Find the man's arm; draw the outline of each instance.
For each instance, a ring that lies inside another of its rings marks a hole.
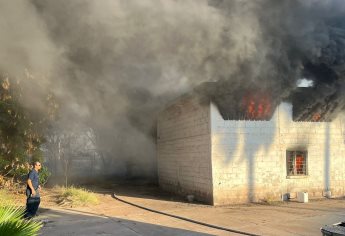
[[[31,190],[31,195],[33,196],[37,195],[36,194],[35,190],[32,184],[32,182],[30,178],[28,178],[27,183],[29,187]]]

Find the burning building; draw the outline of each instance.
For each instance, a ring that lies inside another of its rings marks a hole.
[[[159,184],[163,189],[184,195],[193,194],[196,199],[213,205],[278,200],[288,195],[292,198],[299,192],[308,192],[309,197],[321,197],[330,192],[334,196],[345,196],[345,125],[344,113],[340,113],[328,120],[323,113],[314,113],[314,109],[310,116],[295,114],[302,108],[293,105],[296,98],[300,98],[301,92],[288,100],[275,104],[270,104],[269,97],[265,95],[245,96],[245,99],[236,101],[239,106],[239,112],[229,112],[230,108],[218,99],[202,99],[196,92],[182,97],[167,106],[158,117],[157,157]],[[223,101],[227,98],[220,96]]]

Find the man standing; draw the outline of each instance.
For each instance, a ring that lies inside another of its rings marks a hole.
[[[41,163],[37,161],[33,163],[33,167],[31,171],[30,171],[28,175],[26,192],[27,200],[26,207],[25,218],[31,218],[35,216],[39,206],[40,202],[40,196],[39,189],[40,191],[39,179],[39,175],[38,173],[41,168]]]

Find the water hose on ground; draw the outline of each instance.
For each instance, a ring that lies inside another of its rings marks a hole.
[[[241,231],[223,227],[206,223],[198,221],[183,217],[175,215],[152,209],[142,206],[135,204],[119,198],[119,196],[118,198],[114,192],[111,196],[115,199],[119,201],[138,208],[148,211],[163,215],[178,219],[193,223],[208,227],[220,230],[226,231],[243,235],[254,236],[260,236],[260,235],[249,233]]]

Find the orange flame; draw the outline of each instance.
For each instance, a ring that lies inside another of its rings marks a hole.
[[[319,121],[321,118],[321,114],[320,113],[316,113],[312,116],[312,120],[315,121]]]
[[[264,120],[269,119],[269,118],[271,114],[271,105],[270,100],[268,96],[260,93],[255,93],[257,94],[250,94],[246,96],[245,97],[243,101],[244,111],[245,109],[245,118],[248,119],[259,120],[266,119]]]

